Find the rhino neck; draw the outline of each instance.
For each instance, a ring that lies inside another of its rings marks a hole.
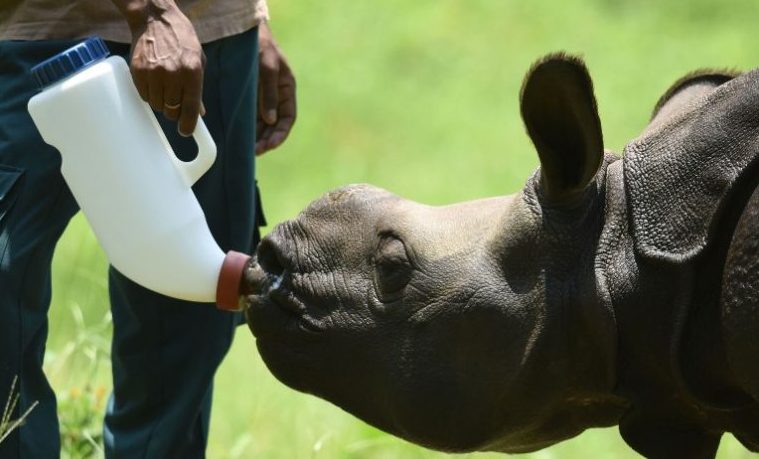
[[[565,346],[569,349],[571,370],[582,375],[578,380],[584,379],[581,392],[589,390],[601,397],[611,396],[617,380],[617,326],[610,295],[604,289],[602,274],[603,268],[598,259],[611,249],[613,241],[608,234],[618,223],[613,220],[617,208],[610,208],[609,192],[613,196],[616,191],[610,188],[610,173],[619,162],[619,157],[607,152],[597,174],[595,184],[583,210],[572,218],[575,222],[567,240],[559,240],[557,246],[563,246],[567,252],[561,257],[564,263],[546,268],[546,296],[549,301],[561,297],[564,328],[567,334]],[[550,213],[543,213],[544,220],[552,220]],[[619,400],[613,400],[612,406],[617,409]]]
[[[521,238],[509,244],[502,266],[508,285],[524,288],[538,306],[537,325],[527,347],[527,356],[520,370],[531,387],[516,392],[503,402],[504,410],[510,410],[527,400],[531,403],[530,411],[541,414],[532,418],[528,433],[518,425],[524,418],[516,419],[514,425],[504,425],[501,437],[486,448],[514,453],[533,450],[576,435],[588,428],[615,425],[626,409],[627,401],[615,393],[617,378],[617,328],[605,273],[599,262],[615,244],[608,232],[616,232],[616,223],[608,220],[607,201],[607,168],[618,162],[618,158],[608,155],[597,176],[596,181],[581,204],[571,209],[550,207],[543,204],[531,183],[525,188],[519,211],[510,211],[510,219],[524,220],[523,228],[539,227],[541,231],[509,231],[509,238]],[[527,261],[515,265],[514,258]],[[533,224],[536,218],[540,220],[540,225]],[[547,443],[540,443],[540,439],[549,439]],[[514,449],[521,442],[523,447]],[[528,282],[524,279],[541,280]]]
[[[575,252],[568,257],[569,265],[563,269],[571,274],[561,293],[566,297],[566,328],[568,332],[566,345],[569,350],[570,360],[569,373],[577,376],[577,389],[574,396],[567,398],[562,408],[571,411],[589,427],[615,425],[628,406],[626,400],[615,393],[618,377],[618,334],[612,299],[605,281],[605,267],[601,261],[616,245],[614,234],[619,232],[617,214],[619,206],[615,199],[617,192],[614,174],[621,162],[618,156],[607,152],[596,178],[594,194],[575,233],[579,239],[564,242],[575,247]],[[551,296],[553,287],[548,279],[554,278],[549,271],[547,275],[546,295]]]

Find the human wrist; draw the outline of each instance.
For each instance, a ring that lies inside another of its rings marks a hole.
[[[174,0],[112,0],[119,10],[125,19],[133,35],[140,33],[145,29],[148,23],[154,20],[159,20],[165,15],[180,12]]]

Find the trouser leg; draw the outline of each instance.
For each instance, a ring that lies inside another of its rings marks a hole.
[[[114,391],[108,404],[105,433],[106,455],[110,458],[204,458],[210,418],[213,376],[230,345],[240,315],[217,310],[214,305],[185,302],[165,297],[140,287],[111,268],[109,281],[114,324],[113,357]],[[253,171],[257,77],[257,31],[251,31],[204,45],[207,59],[203,98],[207,113],[204,119],[219,148],[216,163],[193,187],[205,214],[212,233],[223,250],[250,251],[254,228],[255,204]],[[176,125],[160,118],[168,138],[180,158],[187,158],[195,148],[193,142],[176,135]]]
[[[47,316],[51,294],[51,262],[55,245],[70,219],[77,211],[76,205],[60,174],[60,157],[57,151],[43,142],[26,110],[28,99],[38,91],[28,73],[29,67],[74,44],[69,41],[47,41],[43,42],[0,42],[0,407],[4,406],[14,377],[18,377],[19,404],[11,417],[16,418],[36,401],[40,404],[32,411],[23,425],[0,444],[0,458],[55,458],[59,456],[60,444],[56,414],[56,399],[42,370],[42,366],[48,329]]]

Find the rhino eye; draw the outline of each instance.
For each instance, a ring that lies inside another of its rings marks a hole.
[[[403,290],[410,280],[413,268],[409,260],[404,243],[396,237],[392,236],[383,236],[378,246],[374,261],[375,265],[375,285],[379,299],[383,302],[391,302],[401,298]]]

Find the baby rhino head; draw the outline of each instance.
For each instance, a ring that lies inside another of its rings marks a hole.
[[[314,202],[295,219],[279,225],[260,244],[255,265],[248,271],[247,317],[263,359],[276,377],[291,387],[323,397],[373,425],[414,442],[437,449],[459,451],[488,449],[515,452],[535,450],[572,436],[589,426],[613,423],[620,413],[608,393],[613,381],[614,324],[608,312],[597,304],[593,274],[593,248],[600,232],[602,180],[596,173],[603,158],[601,134],[589,77],[579,60],[553,55],[533,67],[522,91],[522,113],[543,165],[519,194],[440,207],[425,206],[368,185],[349,186],[332,192]]]

